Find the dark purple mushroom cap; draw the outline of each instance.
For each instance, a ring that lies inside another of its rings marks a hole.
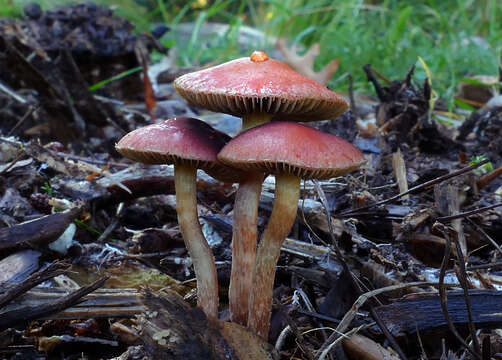
[[[278,121],[261,125],[245,131],[230,141],[218,154],[218,158],[222,163],[247,171],[255,171],[268,172],[273,174],[286,173],[306,179],[326,179],[343,175],[358,168],[365,161],[362,153],[350,143],[336,136],[321,132],[313,128],[293,122],[282,122]]]
[[[277,60],[271,59],[263,52],[256,51],[249,57],[245,57],[230,61],[216,66],[180,76],[175,80],[174,85],[179,94],[192,103],[212,111],[226,113],[241,117],[247,114],[258,112],[271,114],[273,119],[297,121],[302,122],[336,118],[347,110],[348,104],[343,98],[323,85],[298,73],[287,65]]]
[[[221,181],[228,182],[238,182],[242,175],[240,171],[229,168],[217,161],[217,154],[226,143],[232,138],[228,135],[213,128],[201,120],[185,117],[176,117],[158,123],[139,128],[125,135],[116,145],[116,150],[124,156],[135,161],[151,164],[183,164],[202,169],[212,176]]]

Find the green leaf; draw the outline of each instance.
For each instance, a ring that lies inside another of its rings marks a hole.
[[[135,73],[141,71],[141,66],[140,66],[133,68],[116,75],[107,79],[101,81],[97,83],[90,86],[89,86],[88,90],[92,92],[96,91],[97,90],[111,82],[118,80]]]

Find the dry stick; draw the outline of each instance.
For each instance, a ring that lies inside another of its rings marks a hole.
[[[0,320],[0,331],[19,324],[25,322],[37,319],[46,316],[50,314],[59,312],[80,302],[84,301],[83,297],[102,286],[109,277],[104,277],[87,286],[81,288],[49,304],[41,306],[27,306],[14,310],[1,313]]]
[[[466,267],[466,270],[471,271],[478,270],[482,270],[491,268],[495,268],[502,267],[502,261],[498,261],[500,262],[494,262],[485,264],[477,265],[471,265]],[[450,273],[454,272],[454,270],[447,270],[446,273]]]
[[[327,217],[330,236],[334,247],[337,260],[341,263],[343,270],[349,275],[355,289],[360,296],[363,292],[357,281],[350,270],[342,255],[341,251],[335,238],[332,226],[331,217],[326,196],[323,191],[318,182],[314,180],[314,183]],[[401,359],[405,360],[407,359],[404,353],[388,329],[374,309],[374,307],[370,305],[370,311],[371,315],[393,348],[400,357]],[[331,335],[335,335],[335,338],[339,336],[337,332]],[[325,343],[325,344],[329,342],[329,338]]]
[[[444,225],[437,222],[432,226],[442,232],[445,238],[446,242],[443,259],[441,264],[439,276],[439,286],[440,302],[443,314],[450,330],[463,346],[474,356],[479,359],[479,355],[471,349],[458,332],[449,315],[449,314],[446,302],[446,288],[444,283],[444,279],[451,252],[451,240]],[[471,321],[470,317],[468,321]]]
[[[2,295],[0,295],[0,308],[6,305],[16,298],[20,296],[30,289],[43,282],[56,276],[60,275],[64,273],[69,269],[70,265],[68,262],[62,261],[53,261],[47,268],[38,271],[34,273],[20,283],[17,284],[4,290]],[[2,289],[1,285],[0,289]]]
[[[98,238],[95,243],[100,243],[104,242],[109,235],[115,230],[120,223],[120,216],[124,209],[124,204],[122,201],[117,207],[116,212],[115,210],[115,215],[111,222],[108,226]]]
[[[502,166],[501,166],[496,169],[484,175],[479,179],[477,180],[476,184],[479,190],[485,187],[495,180],[497,178],[502,175]]]
[[[342,340],[342,336],[340,336],[331,343],[329,345],[321,354],[321,356],[317,359],[320,360],[325,360],[326,357],[331,349]],[[370,323],[372,324],[364,325],[360,325],[359,327],[355,328],[352,329],[345,334],[339,334],[344,336],[345,337],[349,338],[353,335],[357,334],[357,333],[365,328],[368,328],[374,325],[374,323]],[[336,328],[333,334],[337,334]]]
[[[421,353],[421,358],[425,360],[428,360],[428,358],[425,351],[423,344],[417,324],[415,324],[416,331],[417,337],[418,342],[420,347]]]
[[[487,163],[490,160],[486,159],[478,163],[471,165],[450,173],[436,178],[411,188],[407,191],[403,192],[392,197],[384,200],[343,213],[334,215],[336,217],[341,217],[350,216],[362,210],[366,210],[371,208],[391,202],[413,192],[416,192],[430,186],[444,181],[471,171]]]
[[[358,310],[366,303],[366,301],[376,296],[386,292],[394,291],[417,286],[439,286],[440,284],[436,282],[410,282],[412,283],[392,285],[367,292],[361,295],[352,306],[350,310],[346,313],[334,332],[323,345],[316,356],[315,360],[323,359],[332,347],[332,344],[340,337],[344,335],[343,333],[349,326],[353,320],[357,315]],[[446,286],[455,286],[446,284]]]
[[[494,239],[490,236],[478,225],[475,222],[468,218],[465,219],[471,224],[471,225],[475,227],[477,231],[478,231],[495,247],[499,252],[502,256],[502,248],[496,243]]]
[[[22,151],[20,151],[18,155],[13,159],[9,165],[2,170],[0,171],[0,175],[4,175],[3,174],[8,172],[11,168],[13,168],[15,164],[23,158],[26,154]]]
[[[497,203],[488,206],[476,209],[461,213],[453,215],[441,217],[439,217],[435,220],[442,222],[442,223],[454,220],[459,218],[463,218],[483,212],[488,210],[502,206],[502,203]]]
[[[30,105],[30,106],[26,112],[15,125],[7,134],[6,136],[8,137],[11,136],[14,131],[30,116],[33,112],[39,108],[38,104],[37,106]]]
[[[459,263],[460,273],[459,281],[462,287],[464,294],[466,305],[468,317],[468,325],[471,335],[474,348],[477,353],[481,355],[481,348],[478,339],[476,335],[476,331],[473,320],[472,315],[472,309],[468,289],[466,269],[464,256],[462,251],[458,251],[456,252]],[[453,238],[456,248],[460,250],[460,243],[457,234],[453,234],[452,238]]]

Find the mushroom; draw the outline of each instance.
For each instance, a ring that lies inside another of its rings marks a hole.
[[[196,169],[201,168],[212,176],[223,181],[238,181],[239,172],[230,170],[218,162],[216,156],[218,152],[229,140],[229,136],[214,129],[203,121],[194,118],[176,117],[151,125],[139,128],[125,135],[116,145],[117,151],[126,157],[139,162],[154,164],[174,164],[174,171],[176,198],[176,208],[180,230],[192,260],[197,281],[197,288],[198,304],[209,318],[217,318],[218,312],[218,289],[217,276],[213,254],[201,230],[197,212],[196,187]]]
[[[179,94],[191,103],[216,112],[221,112],[242,117],[242,131],[273,120],[284,119],[295,121],[310,121],[336,118],[348,108],[346,101],[328,88],[298,73],[282,62],[272,59],[263,51],[255,51],[250,56],[237,59],[212,67],[180,76],[174,81],[174,85]],[[243,325],[247,325],[248,308],[257,241],[258,204],[264,175],[258,171],[250,174],[239,185],[235,198],[235,204],[233,212],[232,265],[229,293],[229,303],[231,320]]]
[[[300,74],[284,63],[268,57],[264,51],[255,51],[250,56],[237,59],[212,67],[180,76],[174,81],[174,85],[179,94],[191,103],[216,112],[222,112],[243,118],[242,131],[268,121],[282,119],[301,122],[336,118],[347,110],[348,106],[344,99],[323,85]]]
[[[300,186],[300,179],[326,179],[342,175],[358,168],[365,161],[362,153],[350,143],[333,135],[324,133],[307,126],[290,122],[272,122],[245,131],[226,144],[218,155],[218,159],[225,164],[247,171],[260,171],[275,174],[276,178],[275,200],[269,221],[264,231],[257,251],[249,309],[248,327],[265,339],[268,334],[271,309],[275,268],[283,241],[289,232],[296,217]]]

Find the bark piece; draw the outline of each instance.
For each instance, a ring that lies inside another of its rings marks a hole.
[[[393,335],[411,334],[417,331],[424,332],[439,331],[446,328],[447,324],[441,310],[440,300],[438,294],[426,294],[422,293],[408,296],[391,304],[377,307],[376,311],[387,325]],[[478,290],[470,290],[469,294],[471,302],[473,321],[477,328],[496,328],[502,326],[502,320],[499,315],[502,311],[502,291]],[[447,305],[450,316],[453,323],[460,326],[466,326],[468,321],[464,296],[461,291],[451,291],[447,293]]]
[[[141,313],[144,309],[138,291],[131,289],[99,289],[85,297],[84,301],[67,308],[57,313],[48,314],[44,315],[43,319],[57,320],[68,319],[112,318],[132,317]],[[69,291],[60,288],[48,287],[38,287],[29,291],[15,301],[6,306],[4,311],[12,311],[28,306],[34,308],[40,307],[48,303],[52,303],[61,298],[69,294]]]
[[[45,216],[35,220],[19,224],[11,227],[0,229],[0,250],[20,247],[43,246],[57,239],[64,231],[67,227],[80,213],[82,209],[78,207],[67,211]]]
[[[10,311],[5,311],[0,314],[0,330],[4,330],[10,327],[20,325],[32,320],[38,319],[50,314],[56,313],[73,305],[81,301],[81,298],[100,287],[103,285],[107,278],[102,278],[87,286],[73,292],[50,303],[35,307],[29,306],[22,307],[18,309]]]
[[[245,328],[233,323],[226,323],[216,320],[208,320],[200,308],[190,308],[176,292],[168,292],[165,296],[147,290],[145,293],[144,302],[148,310],[139,319],[141,331],[140,335],[145,343],[145,347],[152,358],[159,359],[163,358],[188,360],[211,359],[270,360],[274,358],[271,354],[271,346],[246,330]]]

